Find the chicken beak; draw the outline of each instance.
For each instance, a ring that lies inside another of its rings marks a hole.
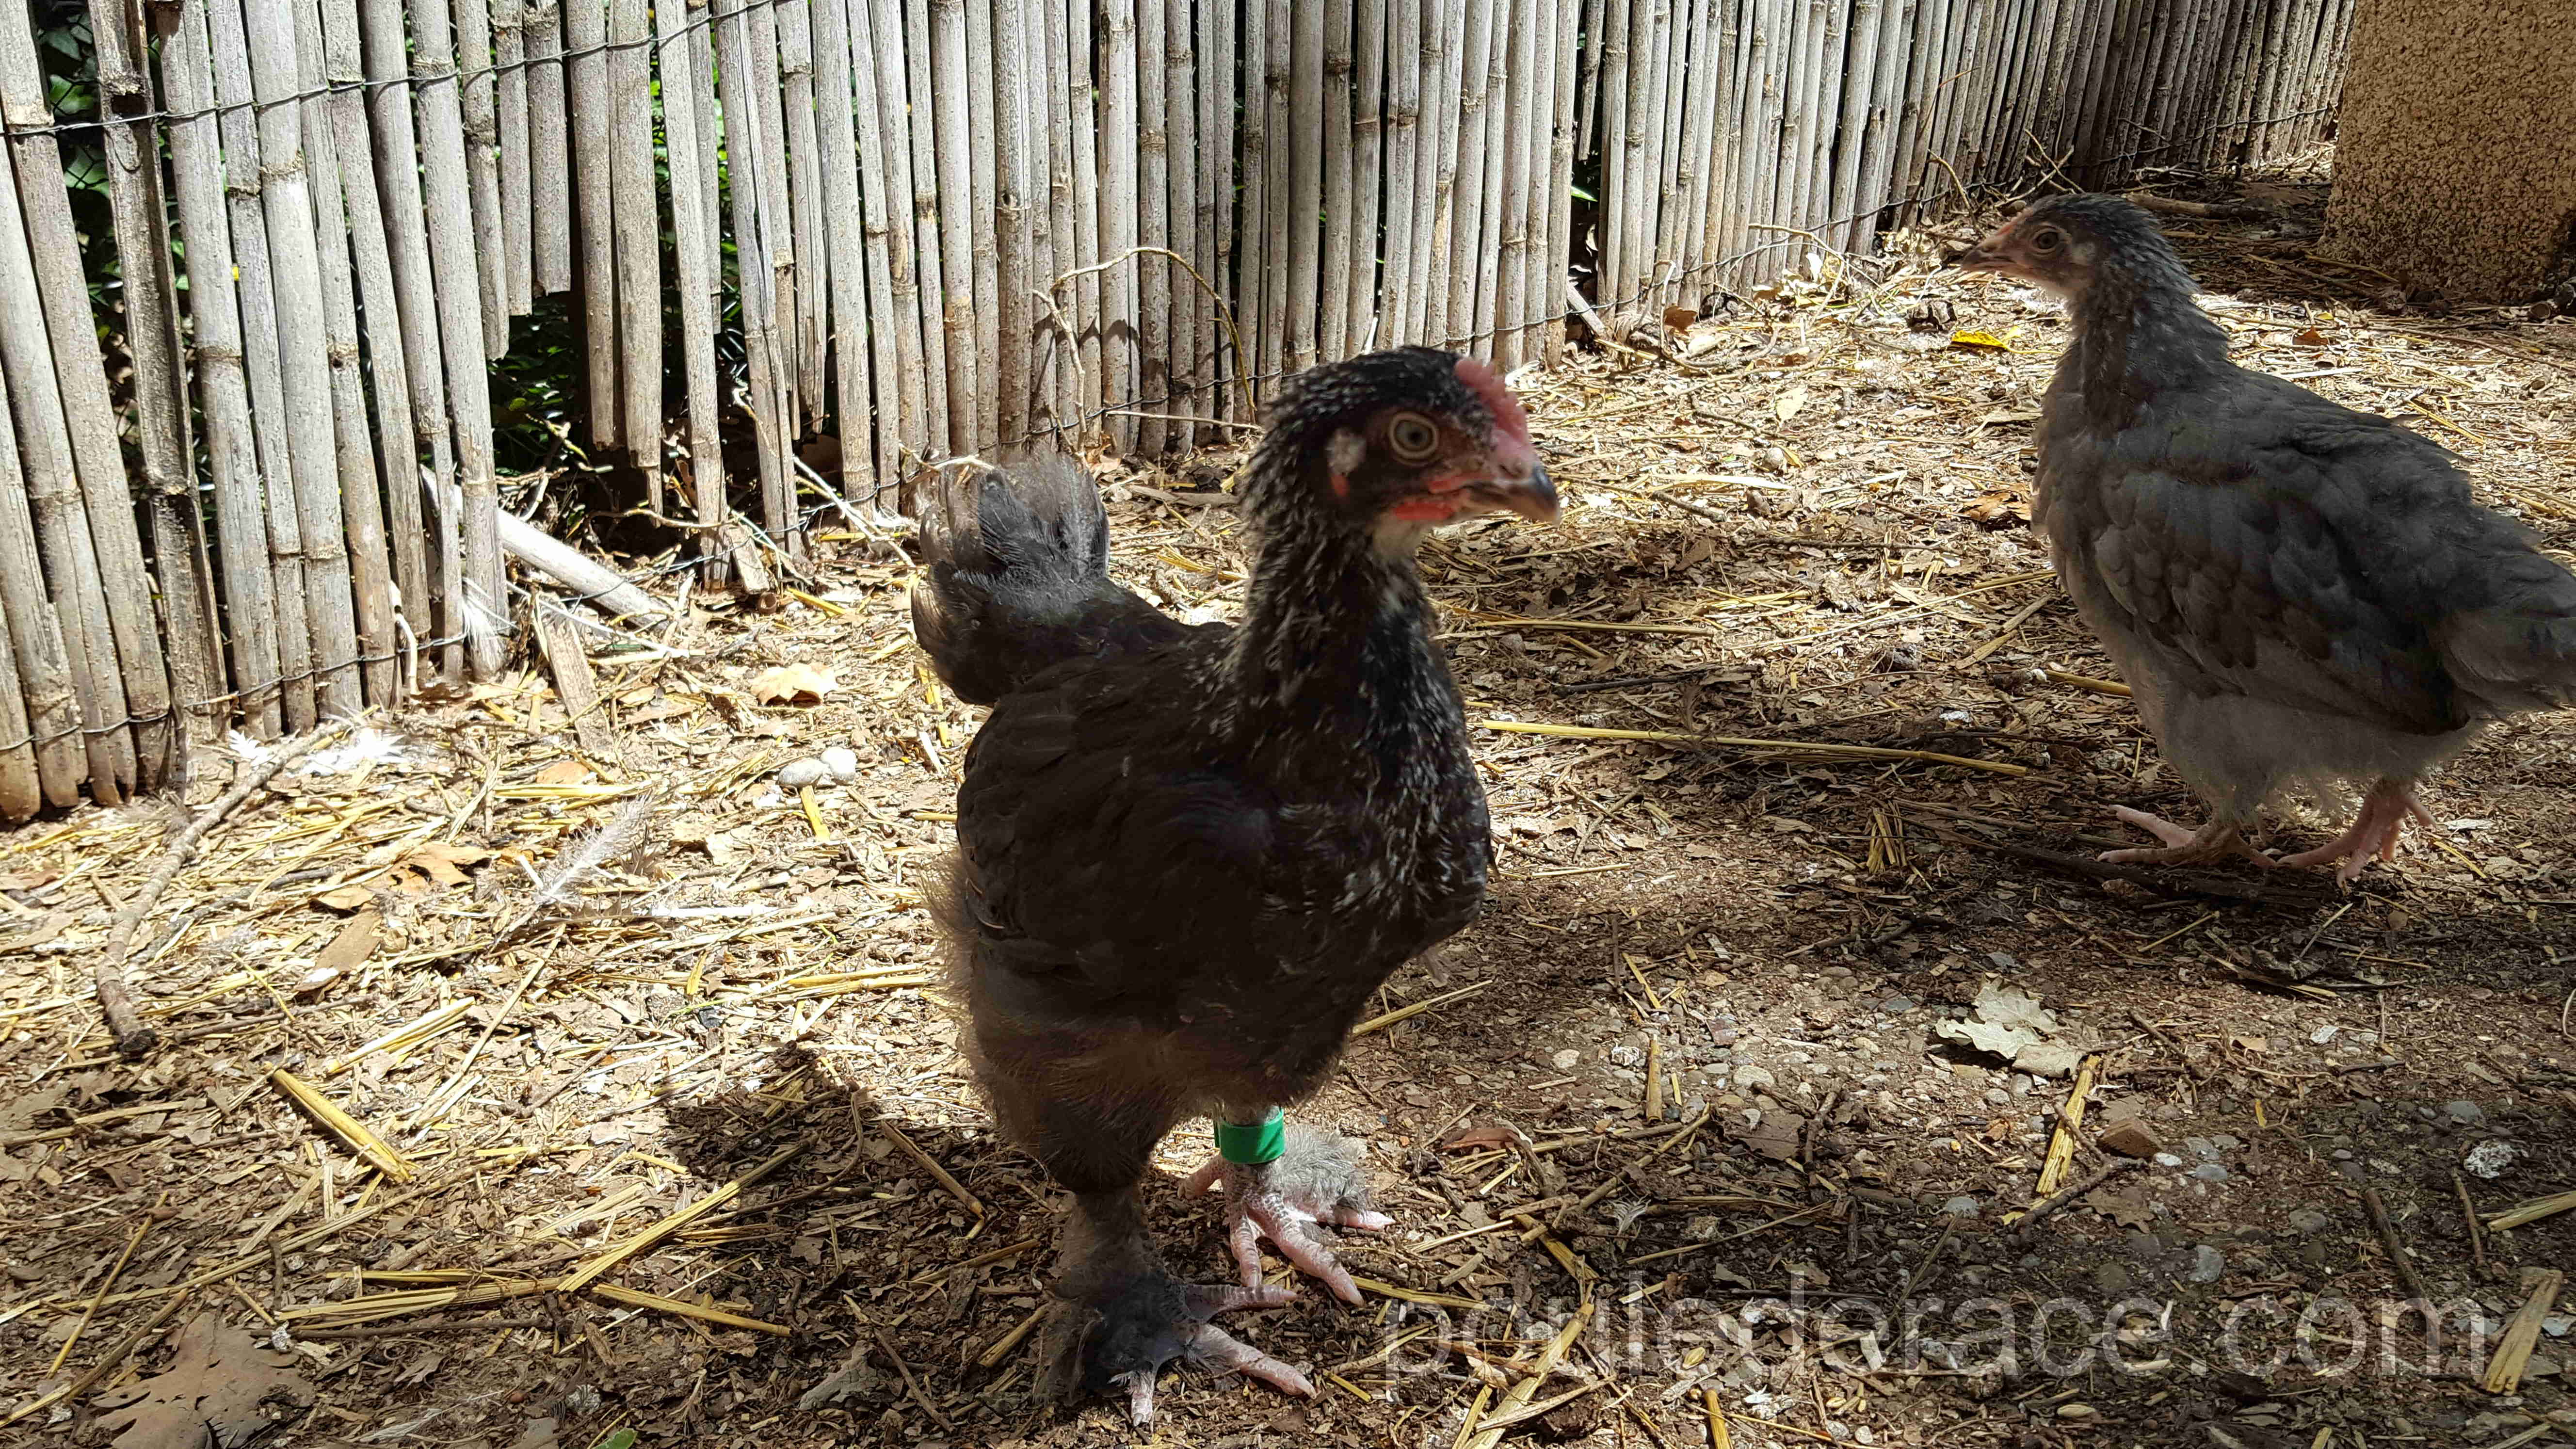
[[[2002,234],[1998,232],[1987,237],[1974,246],[1951,256],[1948,260],[1951,265],[1963,271],[1975,273],[1993,273],[2006,271],[2011,266],[2011,259],[2004,247]]]
[[[1491,476],[1469,486],[1469,492],[1481,504],[1496,510],[1507,510],[1536,523],[1554,523],[1560,516],[1559,496],[1535,451],[1524,444],[1512,457],[1497,456]]]

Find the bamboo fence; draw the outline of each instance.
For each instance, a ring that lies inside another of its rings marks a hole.
[[[1560,356],[1570,286],[1600,310],[1642,317],[1776,279],[1821,251],[1867,252],[1880,232],[1999,189],[2121,186],[2143,171],[2241,167],[2307,149],[2329,133],[2354,0],[556,0],[87,0],[89,109],[59,115],[28,0],[0,0],[0,684],[0,820],[160,785],[187,742],[236,726],[262,738],[502,665],[512,611],[489,370],[557,294],[579,358],[571,425],[589,454],[635,465],[642,509],[687,535],[677,567],[760,574],[746,537],[795,554],[821,508],[874,505],[921,464],[1046,436],[1156,454],[1227,436],[1295,369],[1380,346],[1431,343],[1520,368]],[[101,192],[113,226],[84,253],[75,187]],[[837,481],[808,468],[799,443],[829,433],[841,446]],[[92,296],[112,250],[115,306]]]

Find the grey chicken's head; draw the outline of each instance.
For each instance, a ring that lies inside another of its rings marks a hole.
[[[2148,284],[2178,281],[2188,290],[2190,279],[2150,213],[2123,198],[2101,194],[2067,194],[2044,199],[2025,208],[1972,247],[1950,259],[1964,271],[1998,274],[2032,283],[2071,301],[2081,299],[2104,274],[2118,270]]]
[[[1269,414],[1268,430],[1252,462],[1245,498],[1253,515],[1267,527],[1320,521],[1373,534],[1382,549],[1407,549],[1432,527],[1488,512],[1509,511],[1535,521],[1554,521],[1559,499],[1531,442],[1524,409],[1491,369],[1477,361],[1433,348],[1406,346],[1307,369],[1286,381]]]

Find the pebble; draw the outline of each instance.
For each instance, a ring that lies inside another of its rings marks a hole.
[[[2229,1170],[2223,1165],[2213,1162],[2203,1164],[2192,1169],[2189,1174],[2192,1178],[2209,1183],[2224,1183],[2230,1180]]]
[[[2445,1104],[2444,1109],[2452,1123],[2464,1126],[2482,1126],[2487,1122],[2486,1114],[2476,1103],[2465,1100],[2454,1100]]]
[[[2168,1168],[2177,1168],[2183,1166],[2183,1159],[2171,1153],[2161,1152],[2156,1154],[2153,1160],[2157,1166]]]
[[[1738,1066],[1734,1074],[1734,1084],[1741,1089],[1752,1089],[1777,1085],[1775,1075],[1767,1069],[1747,1064]]]
[[[1944,1215],[1959,1218],[1972,1218],[1978,1215],[1980,1208],[1979,1202],[1975,1197],[1962,1195],[1950,1199],[1944,1203],[1941,1210]]]
[[[2224,1275],[2226,1268],[2225,1258],[2218,1250],[2206,1244],[2194,1246],[2187,1276],[2190,1282],[2203,1284],[2214,1283]]]
[[[1567,1071],[1573,1069],[1581,1059],[1579,1050],[1569,1048],[1557,1051],[1551,1059],[1556,1069],[1560,1071]]]
[[[822,751],[819,758],[836,780],[846,783],[855,780],[858,774],[859,762],[856,753],[849,748],[836,746]]]
[[[2133,1278],[2127,1269],[2116,1264],[2098,1264],[2092,1274],[2096,1290],[2107,1298],[2118,1298],[2126,1295],[2133,1285]]]
[[[2097,1416],[2097,1410],[2092,1406],[2081,1403],[2068,1403],[2058,1406],[2055,1412],[2057,1417],[2066,1420],[2090,1420]]]
[[[1879,1010],[1886,1015],[1895,1016],[1914,1010],[1917,1004],[1912,998],[1899,994],[1888,998],[1880,1004]]]
[[[2001,1088],[1989,1088],[1985,1094],[1986,1103],[1996,1106],[2008,1106],[2012,1099],[2011,1093]]]
[[[777,783],[784,788],[794,789],[821,783],[833,775],[828,763],[819,758],[808,757],[790,761],[778,769],[775,776]]]
[[[2287,1216],[2287,1224],[2292,1232],[2302,1235],[2314,1235],[2323,1233],[2331,1229],[2333,1220],[2328,1214],[2313,1208],[2295,1210]]]
[[[2520,1149],[2509,1143],[2498,1140],[2488,1140],[2475,1145],[2465,1156],[2463,1164],[2466,1171],[2483,1179],[2492,1180],[2498,1177],[2521,1155]]]

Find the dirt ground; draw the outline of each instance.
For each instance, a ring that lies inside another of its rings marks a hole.
[[[1594,349],[1525,382],[1537,436],[1568,501],[1561,527],[1469,526],[1424,552],[1487,774],[1501,873],[1483,922],[1397,975],[1332,1087],[1300,1115],[1363,1136],[1393,1230],[1344,1240],[1370,1301],[1347,1309],[1301,1278],[1294,1305],[1232,1322],[1251,1343],[1316,1372],[1318,1400],[1175,1371],[1154,1428],[1029,1403],[1054,1196],[1030,1160],[995,1140],[955,1051],[920,893],[948,844],[955,769],[978,715],[933,686],[909,641],[903,564],[846,537],[775,612],[699,595],[650,646],[591,640],[601,708],[573,722],[544,662],[293,763],[222,824],[146,915],[132,977],[166,1043],[142,1066],[118,1061],[82,992],[113,923],[163,853],[170,809],[84,810],[0,837],[0,1436],[27,1445],[315,1445],[1268,1444],[1930,1445],[2535,1446],[2576,1443],[2569,1306],[2576,1214],[2495,1219],[2576,1187],[2576,880],[2565,720],[2504,726],[2430,786],[2440,828],[2358,882],[2098,867],[2116,802],[2197,819],[2053,581],[2026,523],[2030,421],[2065,327],[2010,285],[1828,260],[1815,282],[1737,304],[1661,344],[1681,360]],[[2375,278],[2310,258],[2314,188],[2258,187],[2284,224],[2169,220],[2245,360],[2432,435],[2555,550],[2576,546],[2576,321],[2382,311]],[[1122,578],[1178,612],[1225,617],[1243,561],[1217,455],[1152,476],[1104,463]],[[1217,1214],[1161,1182],[1150,1197],[1173,1260],[1222,1279]],[[2527,1353],[2515,1392],[2480,1385],[2518,1316]],[[201,808],[245,765],[214,752],[188,795]],[[2421,1291],[2443,1307],[2439,1345],[2398,1305]],[[1165,1144],[1175,1178],[1200,1157],[1201,1123]]]

